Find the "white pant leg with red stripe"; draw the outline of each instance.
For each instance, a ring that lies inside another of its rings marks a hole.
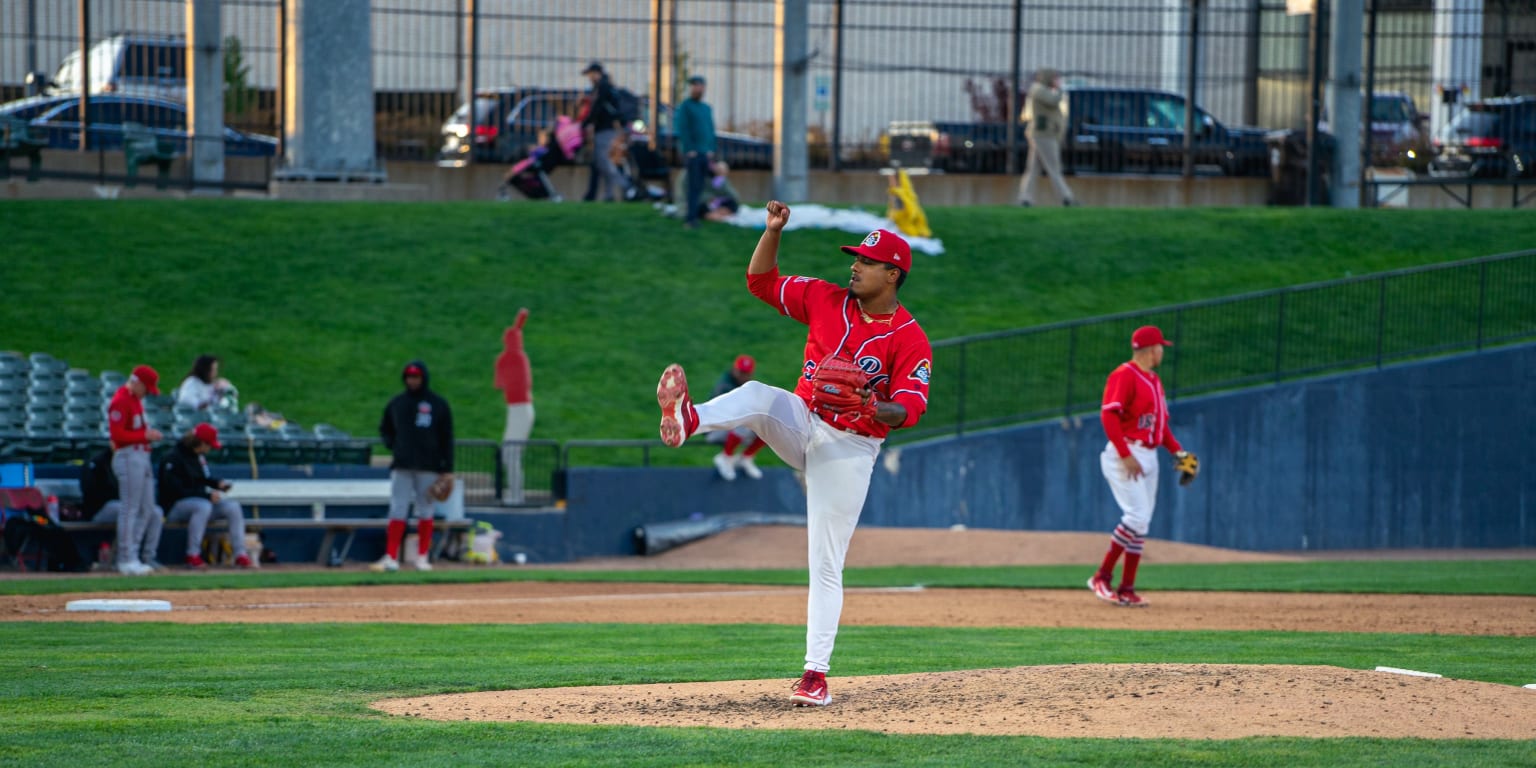
[[[790,392],[753,381],[696,407],[700,431],[748,426],[788,465],[806,472],[809,584],[805,669],[827,672],[838,628],[843,599],[842,574],[848,547],[860,516],[881,441],[836,429],[811,413],[802,399]]]
[[[1132,454],[1141,465],[1143,472],[1141,477],[1134,479],[1128,478],[1121,460],[1112,443],[1107,443],[1101,455],[1101,467],[1103,474],[1122,513],[1121,523],[1138,536],[1145,536],[1149,529],[1155,506],[1158,486],[1158,456],[1156,450],[1132,442],[1129,446]]]

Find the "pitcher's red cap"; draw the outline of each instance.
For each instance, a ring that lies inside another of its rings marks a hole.
[[[1132,348],[1135,350],[1157,345],[1168,346],[1173,346],[1172,342],[1166,340],[1159,328],[1155,326],[1144,326],[1135,330],[1132,337]]]
[[[751,356],[743,354],[737,357],[734,364],[735,370],[744,374],[751,374],[755,368],[755,360]]]
[[[207,444],[215,450],[223,448],[218,439],[218,431],[213,425],[206,423],[200,423],[193,430],[194,435],[201,441]]]
[[[139,365],[132,370],[131,375],[142,383],[145,387],[148,394],[153,395],[159,395],[158,382],[158,374],[155,369],[147,365]]]
[[[887,230],[879,229],[868,234],[858,246],[841,246],[842,251],[850,254],[863,256],[872,260],[895,266],[910,274],[912,263],[911,248],[907,241],[898,235]]]

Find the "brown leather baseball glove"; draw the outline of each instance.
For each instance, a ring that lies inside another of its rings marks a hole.
[[[440,474],[430,487],[429,492],[432,498],[438,501],[446,501],[452,494],[454,487],[455,479],[453,475],[449,474]]]
[[[812,378],[812,404],[814,408],[836,413],[848,413],[857,416],[873,417],[874,400],[873,395],[868,389],[868,375],[852,361],[829,355],[817,365]]]

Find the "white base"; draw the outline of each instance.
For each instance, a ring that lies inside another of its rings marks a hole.
[[[1377,666],[1374,671],[1429,678],[1439,678],[1443,676],[1439,674],[1384,666]]]
[[[171,610],[171,602],[164,600],[142,599],[82,599],[69,601],[66,606],[67,611],[141,612],[167,612]]]

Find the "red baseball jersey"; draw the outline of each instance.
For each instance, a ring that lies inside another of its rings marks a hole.
[[[125,384],[117,390],[110,402],[108,411],[110,440],[114,449],[149,443],[146,434],[147,426],[141,400],[136,397]]]
[[[823,280],[800,276],[781,276],[776,269],[765,274],[748,275],[748,287],[759,299],[808,326],[802,371],[794,392],[810,406],[812,395],[811,379],[818,363],[833,352],[854,362],[870,376],[870,386],[881,400],[895,402],[905,407],[907,415],[901,427],[914,426],[927,408],[932,361],[931,345],[917,321],[900,304],[892,317],[866,321],[857,301],[847,289]],[[893,427],[870,419],[850,419],[845,415],[818,412],[818,416],[832,425],[874,438],[885,438]]]
[[[1136,440],[1150,447],[1164,446],[1174,453],[1182,449],[1169,428],[1166,401],[1161,381],[1154,372],[1142,369],[1133,362],[1126,362],[1117,367],[1108,377],[1102,402],[1101,419],[1107,436],[1121,457],[1131,454],[1126,441]]]

